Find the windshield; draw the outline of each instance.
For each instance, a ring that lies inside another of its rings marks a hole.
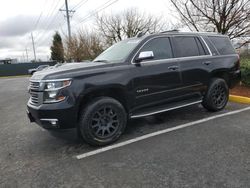
[[[141,40],[141,39],[136,38],[134,39],[130,39],[119,42],[113,45],[106,50],[97,57],[94,61],[95,62],[101,62],[114,63],[118,63],[123,61],[127,58],[129,54],[138,44]]]

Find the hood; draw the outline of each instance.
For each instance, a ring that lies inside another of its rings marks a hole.
[[[106,65],[106,63],[99,63],[101,62],[96,63],[92,62],[87,62],[89,63],[67,63],[59,65],[56,65],[45,69],[41,71],[39,71],[33,74],[33,75],[31,78],[31,80],[41,80],[47,77],[54,75],[62,75],[67,72],[68,73],[73,72],[77,70],[87,70],[93,67],[96,67]]]

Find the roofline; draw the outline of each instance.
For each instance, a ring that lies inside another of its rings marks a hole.
[[[213,36],[228,37],[227,35],[219,34],[221,33],[209,32],[187,32],[171,31],[168,31],[164,32],[150,34],[147,34],[141,37],[147,38],[145,37],[156,36],[166,36],[181,35],[196,36]],[[141,38],[140,36],[139,38]]]

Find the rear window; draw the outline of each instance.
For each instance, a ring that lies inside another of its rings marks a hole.
[[[197,46],[202,44],[194,37],[190,36],[177,36],[175,37],[174,38],[175,41],[176,57],[187,57],[203,55],[205,54],[204,49],[202,49],[202,46]]]
[[[207,37],[209,38],[220,54],[223,55],[234,54],[236,53],[228,37],[224,37],[212,36]]]

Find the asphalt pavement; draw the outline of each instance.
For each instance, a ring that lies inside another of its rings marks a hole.
[[[10,78],[0,79],[0,187],[102,187],[220,187],[250,187],[250,110],[210,120],[188,127],[152,137],[82,159],[78,160],[75,156],[99,149],[83,143],[77,139],[75,130],[71,130],[56,132],[49,132],[41,128],[34,123],[30,123],[26,115],[26,105],[28,98],[27,87],[29,78]],[[229,103],[223,111],[215,113],[208,112],[199,105],[184,108],[145,118],[130,120],[124,135],[117,143],[121,143],[150,133],[175,127],[183,124],[245,108],[247,105]]]

